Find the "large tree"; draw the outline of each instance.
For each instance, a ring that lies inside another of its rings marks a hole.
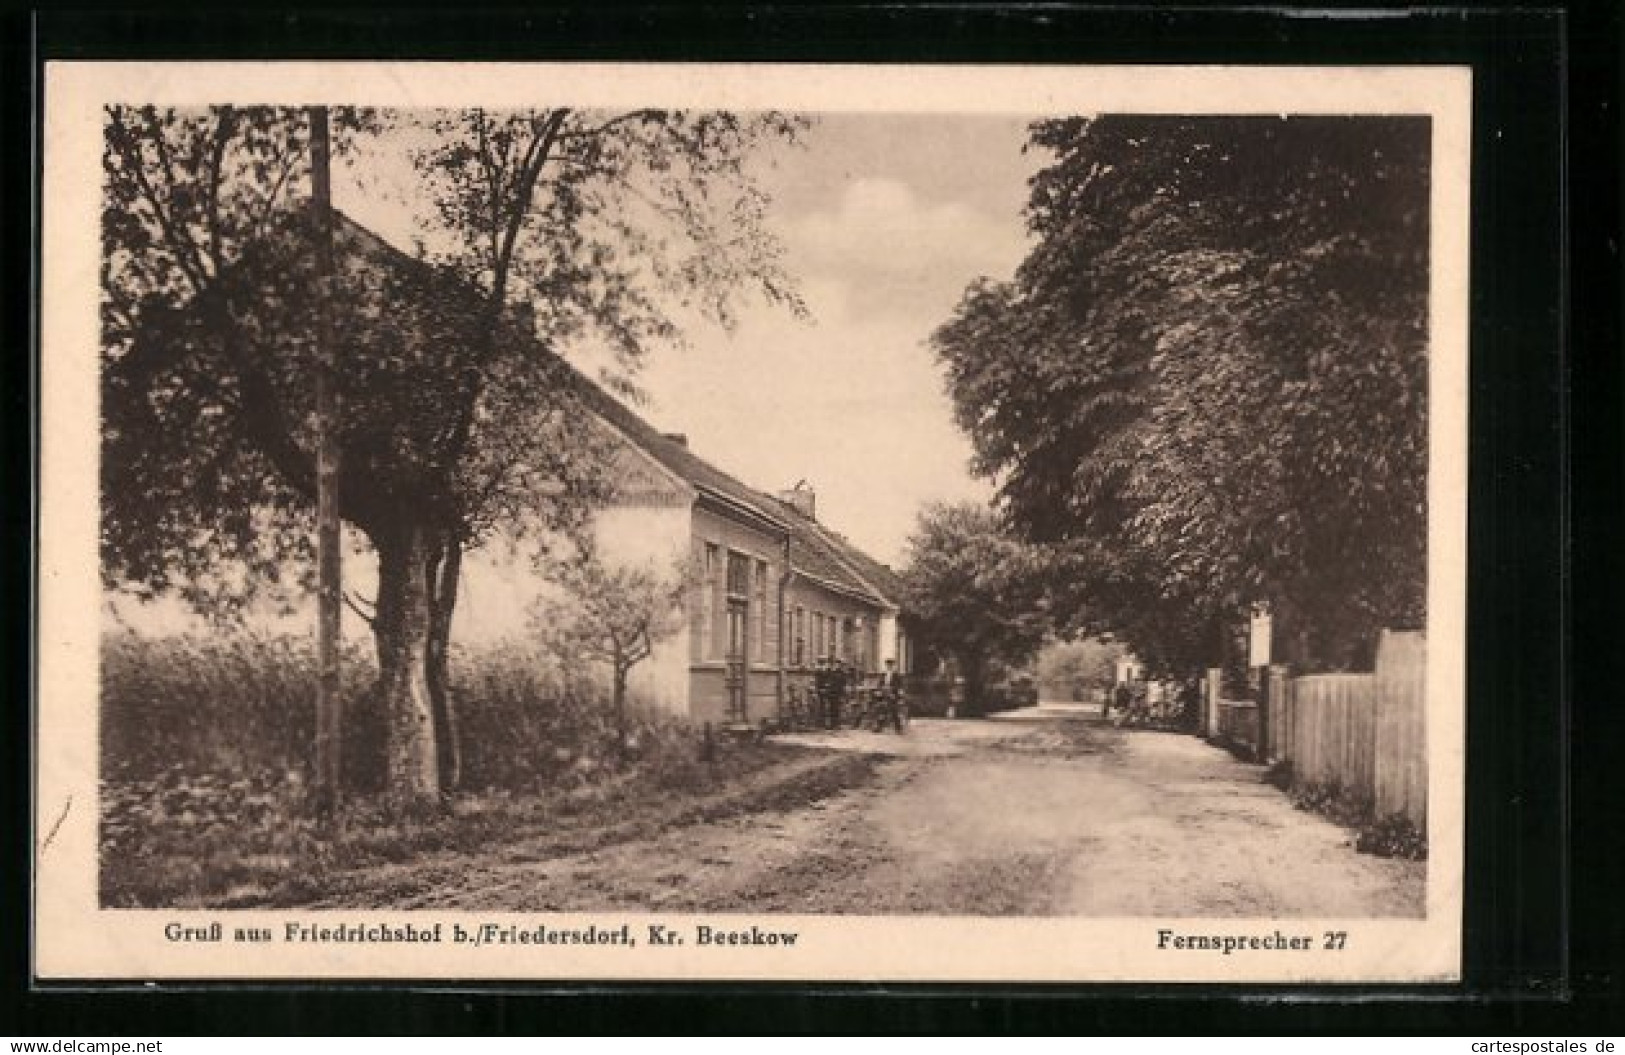
[[[559,109],[498,114],[479,110],[364,115],[335,111],[339,152],[387,124],[418,147],[409,156],[432,221],[416,260],[341,222],[334,296],[341,419],[340,514],[377,549],[380,579],[374,614],[387,788],[398,801],[429,799],[456,780],[455,724],[446,667],[462,551],[498,527],[572,526],[605,491],[570,395],[573,376],[554,353],[573,341],[600,341],[613,350],[626,376],[653,344],[677,337],[672,305],[687,302],[727,323],[734,299],[754,287],[774,301],[794,302],[743,158],[764,138],[793,138],[799,124],[783,117],[647,110],[616,114]],[[218,611],[242,600],[304,553],[315,478],[311,430],[317,219],[302,202],[308,182],[307,133],[301,110],[112,108],[108,111],[104,224],[104,574],[159,589],[178,587]]]
[[[1425,579],[1426,368],[1429,127],[1426,120],[1398,118],[1177,118],[1112,116],[1038,122],[1030,145],[1054,156],[1033,180],[1027,216],[1036,244],[1011,281],[976,283],[934,338],[962,424],[974,439],[978,469],[999,480],[1002,508],[1027,535],[1055,546],[1069,566],[1058,607],[1083,628],[1119,632],[1155,667],[1188,667],[1212,660],[1226,621],[1258,601],[1275,608],[1287,655],[1311,666],[1345,666],[1377,626],[1421,620]]]
[[[908,542],[902,577],[922,649],[951,657],[965,681],[966,701],[973,714],[985,705],[989,676],[996,664],[1017,664],[1027,660],[1041,647],[1048,624],[1044,588],[1048,573],[1041,551],[1017,539],[993,510],[973,503],[933,505],[923,511]]]

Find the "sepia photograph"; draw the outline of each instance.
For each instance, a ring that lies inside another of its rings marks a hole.
[[[1180,981],[1447,981],[1460,977],[1469,77],[1457,69],[1276,69],[53,63],[47,68],[35,964],[40,977]]]

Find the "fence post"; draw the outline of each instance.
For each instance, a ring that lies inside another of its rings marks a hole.
[[[1206,738],[1216,742],[1220,735],[1220,709],[1219,704],[1222,697],[1222,668],[1209,668],[1206,673],[1205,684],[1206,716]]]
[[[1289,756],[1290,704],[1288,700],[1287,669],[1285,665],[1275,664],[1265,669],[1264,693],[1268,709],[1267,724],[1261,732],[1261,739],[1265,740],[1261,761],[1268,764]]]

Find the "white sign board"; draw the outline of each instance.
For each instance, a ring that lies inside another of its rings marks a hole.
[[[1271,661],[1271,645],[1272,623],[1271,616],[1267,609],[1255,608],[1251,616],[1249,638],[1249,667],[1254,668],[1268,666]]]

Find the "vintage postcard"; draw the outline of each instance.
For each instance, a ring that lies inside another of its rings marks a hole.
[[[1461,976],[1470,72],[1463,68],[1279,68],[50,62],[45,77],[33,960],[38,979],[728,980],[954,982],[1451,982]]]

